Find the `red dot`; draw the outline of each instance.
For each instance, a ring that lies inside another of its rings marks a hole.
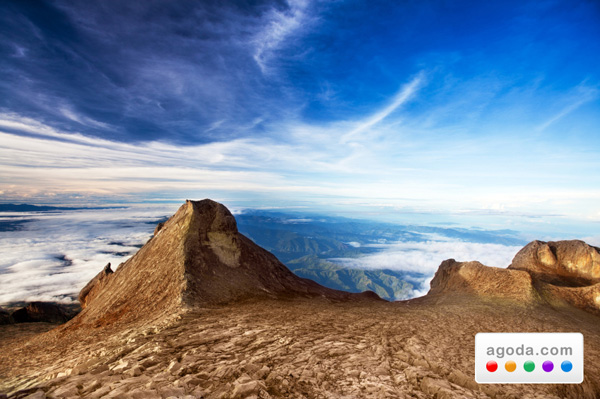
[[[498,364],[494,361],[488,361],[486,365],[486,369],[490,372],[495,372],[498,368]]]

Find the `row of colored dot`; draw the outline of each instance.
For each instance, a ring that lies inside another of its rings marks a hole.
[[[554,369],[554,365],[552,361],[546,360],[542,365],[542,369],[546,372],[550,372]],[[495,372],[498,368],[498,363],[492,360],[487,362],[486,369],[490,372]],[[573,366],[571,362],[566,360],[561,363],[561,368],[563,372],[569,372],[572,370]],[[510,372],[514,372],[517,366],[514,361],[510,360],[505,363],[505,367],[506,371]],[[535,368],[535,362],[528,360],[523,365],[524,370],[528,372],[532,372]]]

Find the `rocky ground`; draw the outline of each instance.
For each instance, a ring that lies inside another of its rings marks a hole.
[[[14,398],[322,398],[594,398],[600,397],[600,325],[598,317],[572,308],[558,310],[547,307],[521,307],[513,303],[484,302],[463,297],[446,297],[403,303],[369,302],[361,303],[333,302],[318,298],[274,301],[263,300],[233,305],[196,309],[160,327],[83,330],[63,336],[59,329],[31,340],[32,325],[2,326],[0,334],[0,391]],[[479,385],[474,380],[474,334],[485,331],[581,331],[585,337],[585,380],[583,384],[567,385]],[[15,328],[20,328],[20,336],[15,337]],[[49,325],[36,326],[45,330]]]

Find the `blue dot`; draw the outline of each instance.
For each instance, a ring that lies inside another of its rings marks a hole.
[[[572,370],[573,366],[571,362],[567,360],[566,360],[562,362],[561,367],[562,371],[566,372],[570,372]]]

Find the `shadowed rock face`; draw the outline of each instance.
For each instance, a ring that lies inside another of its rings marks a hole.
[[[338,300],[350,298],[351,294],[326,288],[310,280],[297,277],[271,253],[263,249],[238,232],[235,219],[226,207],[213,201],[206,200],[196,202],[190,201],[186,204],[192,217],[189,223],[188,233],[185,238],[185,256],[184,263],[187,283],[183,295],[184,303],[191,306],[203,303],[226,303],[248,298],[265,297],[275,298],[299,296],[322,296]],[[168,233],[165,227],[161,234]]]
[[[102,271],[97,275],[81,290],[79,294],[78,299],[82,307],[85,308],[88,302],[92,300],[102,289],[106,285],[108,280],[113,272],[111,268],[111,264],[109,262]]]
[[[0,309],[0,325],[10,324],[14,322],[11,317],[9,312],[1,308]]]
[[[210,200],[188,201],[167,221],[155,231],[155,236],[131,258],[112,273],[109,266],[95,277],[81,292],[79,297],[84,310],[73,324],[107,325],[119,320],[127,321],[161,319],[200,305],[229,303],[250,298],[281,298],[299,296],[313,297],[320,296],[335,300],[346,300],[354,295],[326,288],[310,280],[297,277],[272,255],[238,232],[235,219],[225,206]],[[367,300],[370,296],[353,296]]]
[[[63,323],[71,319],[74,315],[73,313],[58,305],[53,303],[41,302],[32,302],[25,307],[14,311],[11,316],[15,323],[43,322],[58,323]]]

